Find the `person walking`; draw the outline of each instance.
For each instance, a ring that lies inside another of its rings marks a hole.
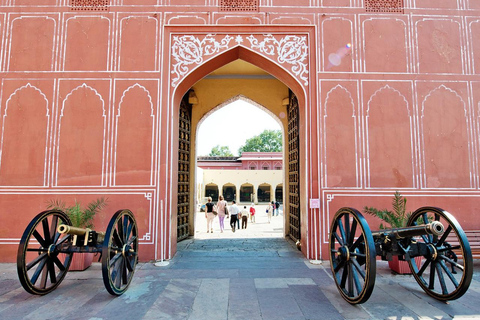
[[[205,206],[205,216],[207,220],[207,233],[211,232],[212,234],[213,232],[213,223],[215,216],[214,212],[213,214],[214,209],[214,205],[212,202],[212,198],[210,197],[208,197],[208,201]]]
[[[251,223],[254,223],[255,221],[255,212],[254,203],[252,203],[250,209],[250,215]]]
[[[275,203],[276,213],[277,217],[279,214],[280,203],[277,201]]]
[[[235,232],[235,224],[237,223],[238,219],[238,215],[240,211],[236,204],[236,200],[232,200],[232,204],[229,209],[230,219],[230,225],[232,229],[232,232]]]
[[[247,227],[248,217],[249,213],[246,206],[245,205],[241,212],[242,225],[242,229],[246,229]]]
[[[271,201],[272,211],[272,216],[275,216],[276,210],[276,206],[274,201]]]
[[[227,203],[222,195],[219,196],[219,200],[217,203],[217,211],[219,219],[220,231],[222,233],[223,233],[224,227],[224,220],[227,215],[228,218]]]
[[[268,222],[269,224],[271,221],[273,211],[273,207],[271,203],[269,203],[267,208],[266,210]]]

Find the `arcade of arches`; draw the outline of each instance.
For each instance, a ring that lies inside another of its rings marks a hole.
[[[282,185],[273,186],[265,183],[260,185],[256,188],[254,185],[247,183],[238,186],[234,184],[228,183],[221,186],[220,186],[213,183],[205,185],[202,201],[207,197],[211,197],[213,201],[218,201],[219,195],[223,195],[224,199],[229,202],[234,200],[238,203],[268,203],[272,201],[283,202],[283,189]],[[219,190],[223,190],[220,194]]]
[[[205,202],[205,197],[211,197],[213,201],[217,201],[219,195],[223,195],[226,200],[230,201],[234,200],[238,203],[263,203],[275,201],[283,204],[283,154],[280,152],[245,152],[239,157],[197,157],[197,203]]]

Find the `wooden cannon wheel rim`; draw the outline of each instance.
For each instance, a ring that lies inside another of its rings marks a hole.
[[[56,289],[63,280],[67,273],[70,266],[73,253],[59,255],[56,246],[61,243],[65,243],[72,240],[69,235],[62,237],[56,230],[58,223],[72,225],[71,221],[64,212],[57,210],[50,210],[39,213],[29,224],[25,230],[20,241],[17,253],[17,271],[21,284],[26,291],[32,294],[40,295],[44,295]],[[38,252],[38,256],[31,260],[27,257],[27,252]],[[39,279],[41,284],[36,284]],[[36,272],[31,273],[32,268]]]
[[[361,213],[355,209],[351,208],[341,208],[336,212],[331,225],[329,237],[330,259],[330,263],[333,277],[337,287],[343,298],[351,304],[359,304],[368,300],[372,293],[374,288],[376,275],[376,254],[375,245],[371,231],[365,219]],[[355,235],[359,231],[360,235],[355,240]],[[352,217],[352,224],[350,224],[350,217]],[[363,279],[363,284],[359,276]]]
[[[434,214],[435,220],[444,223],[445,232],[441,237],[427,236],[420,237],[417,241],[422,241],[426,243],[428,247],[433,248],[431,256],[424,256],[420,270],[414,262],[413,258],[408,261],[411,271],[417,282],[427,294],[438,300],[445,301],[458,299],[468,290],[473,276],[473,260],[469,243],[465,234],[459,223],[452,214],[442,209],[434,207],[421,207],[411,214],[406,226],[418,225],[417,222],[419,217],[428,222],[428,213]],[[459,282],[447,266],[449,258],[444,255],[445,251],[444,241],[450,235],[455,236],[458,240],[458,246],[457,250],[461,250],[463,259],[463,265],[456,269],[462,272]],[[429,277],[424,277],[423,273],[427,268],[431,269]],[[438,291],[435,287],[435,283],[440,286],[441,291]],[[451,290],[449,287],[456,288]]]
[[[102,250],[102,274],[105,287],[110,294],[115,295],[121,295],[126,291],[132,279],[138,259],[138,231],[136,221],[131,211],[127,210],[118,210],[111,219],[106,232]]]

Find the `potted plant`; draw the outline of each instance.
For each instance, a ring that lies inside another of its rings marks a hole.
[[[70,219],[73,227],[93,229],[93,220],[96,214],[106,207],[108,199],[102,197],[92,201],[82,208],[81,204],[76,199],[74,205],[70,206],[67,206],[64,201],[58,200],[52,200],[48,202],[47,209],[54,209],[63,211]],[[81,254],[73,254],[72,261],[69,270],[72,271],[82,271],[88,268],[92,263],[94,253],[83,253]]]
[[[396,191],[392,200],[392,206],[393,210],[386,210],[388,209],[379,210],[375,208],[365,206],[363,211],[367,214],[378,217],[389,225],[386,226],[382,223],[379,225],[380,229],[394,228],[398,228],[405,227],[407,222],[409,218],[412,213],[406,211],[406,207],[407,199],[401,195],[398,191]],[[391,270],[399,274],[410,274],[411,272],[407,261],[398,260],[398,256],[394,255],[388,263]],[[415,257],[416,266],[420,265],[422,256],[418,257]]]

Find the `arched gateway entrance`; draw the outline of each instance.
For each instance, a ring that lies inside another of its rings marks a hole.
[[[305,188],[302,183],[305,167],[301,165],[305,152],[300,142],[305,135],[305,117],[306,103],[310,100],[309,79],[308,31],[297,34],[239,34],[237,29],[233,36],[226,33],[216,34],[194,34],[172,35],[171,91],[173,104],[173,135],[179,139],[172,142],[172,158],[177,162],[171,164],[173,172],[179,172],[171,178],[176,187],[171,199],[178,201],[171,210],[176,212],[176,220],[172,215],[172,246],[194,233],[195,189],[194,173],[195,163],[195,142],[196,130],[199,120],[221,103],[240,94],[264,106],[266,104],[257,100],[261,94],[274,102],[276,107],[265,107],[282,120],[284,139],[285,182],[284,211],[285,235],[296,241],[301,241],[303,253],[307,255],[307,217],[302,207],[306,205]],[[226,65],[232,65],[251,65],[265,73],[260,76],[242,72],[243,68],[234,68],[222,75],[206,77]],[[253,83],[260,78],[270,80],[283,90],[260,87]],[[208,100],[207,105],[201,105],[203,100]],[[232,92],[221,88],[226,85]],[[233,123],[235,119],[224,119]],[[207,85],[201,82],[211,80]],[[229,83],[218,85],[219,81]],[[211,98],[212,94],[219,98]]]

